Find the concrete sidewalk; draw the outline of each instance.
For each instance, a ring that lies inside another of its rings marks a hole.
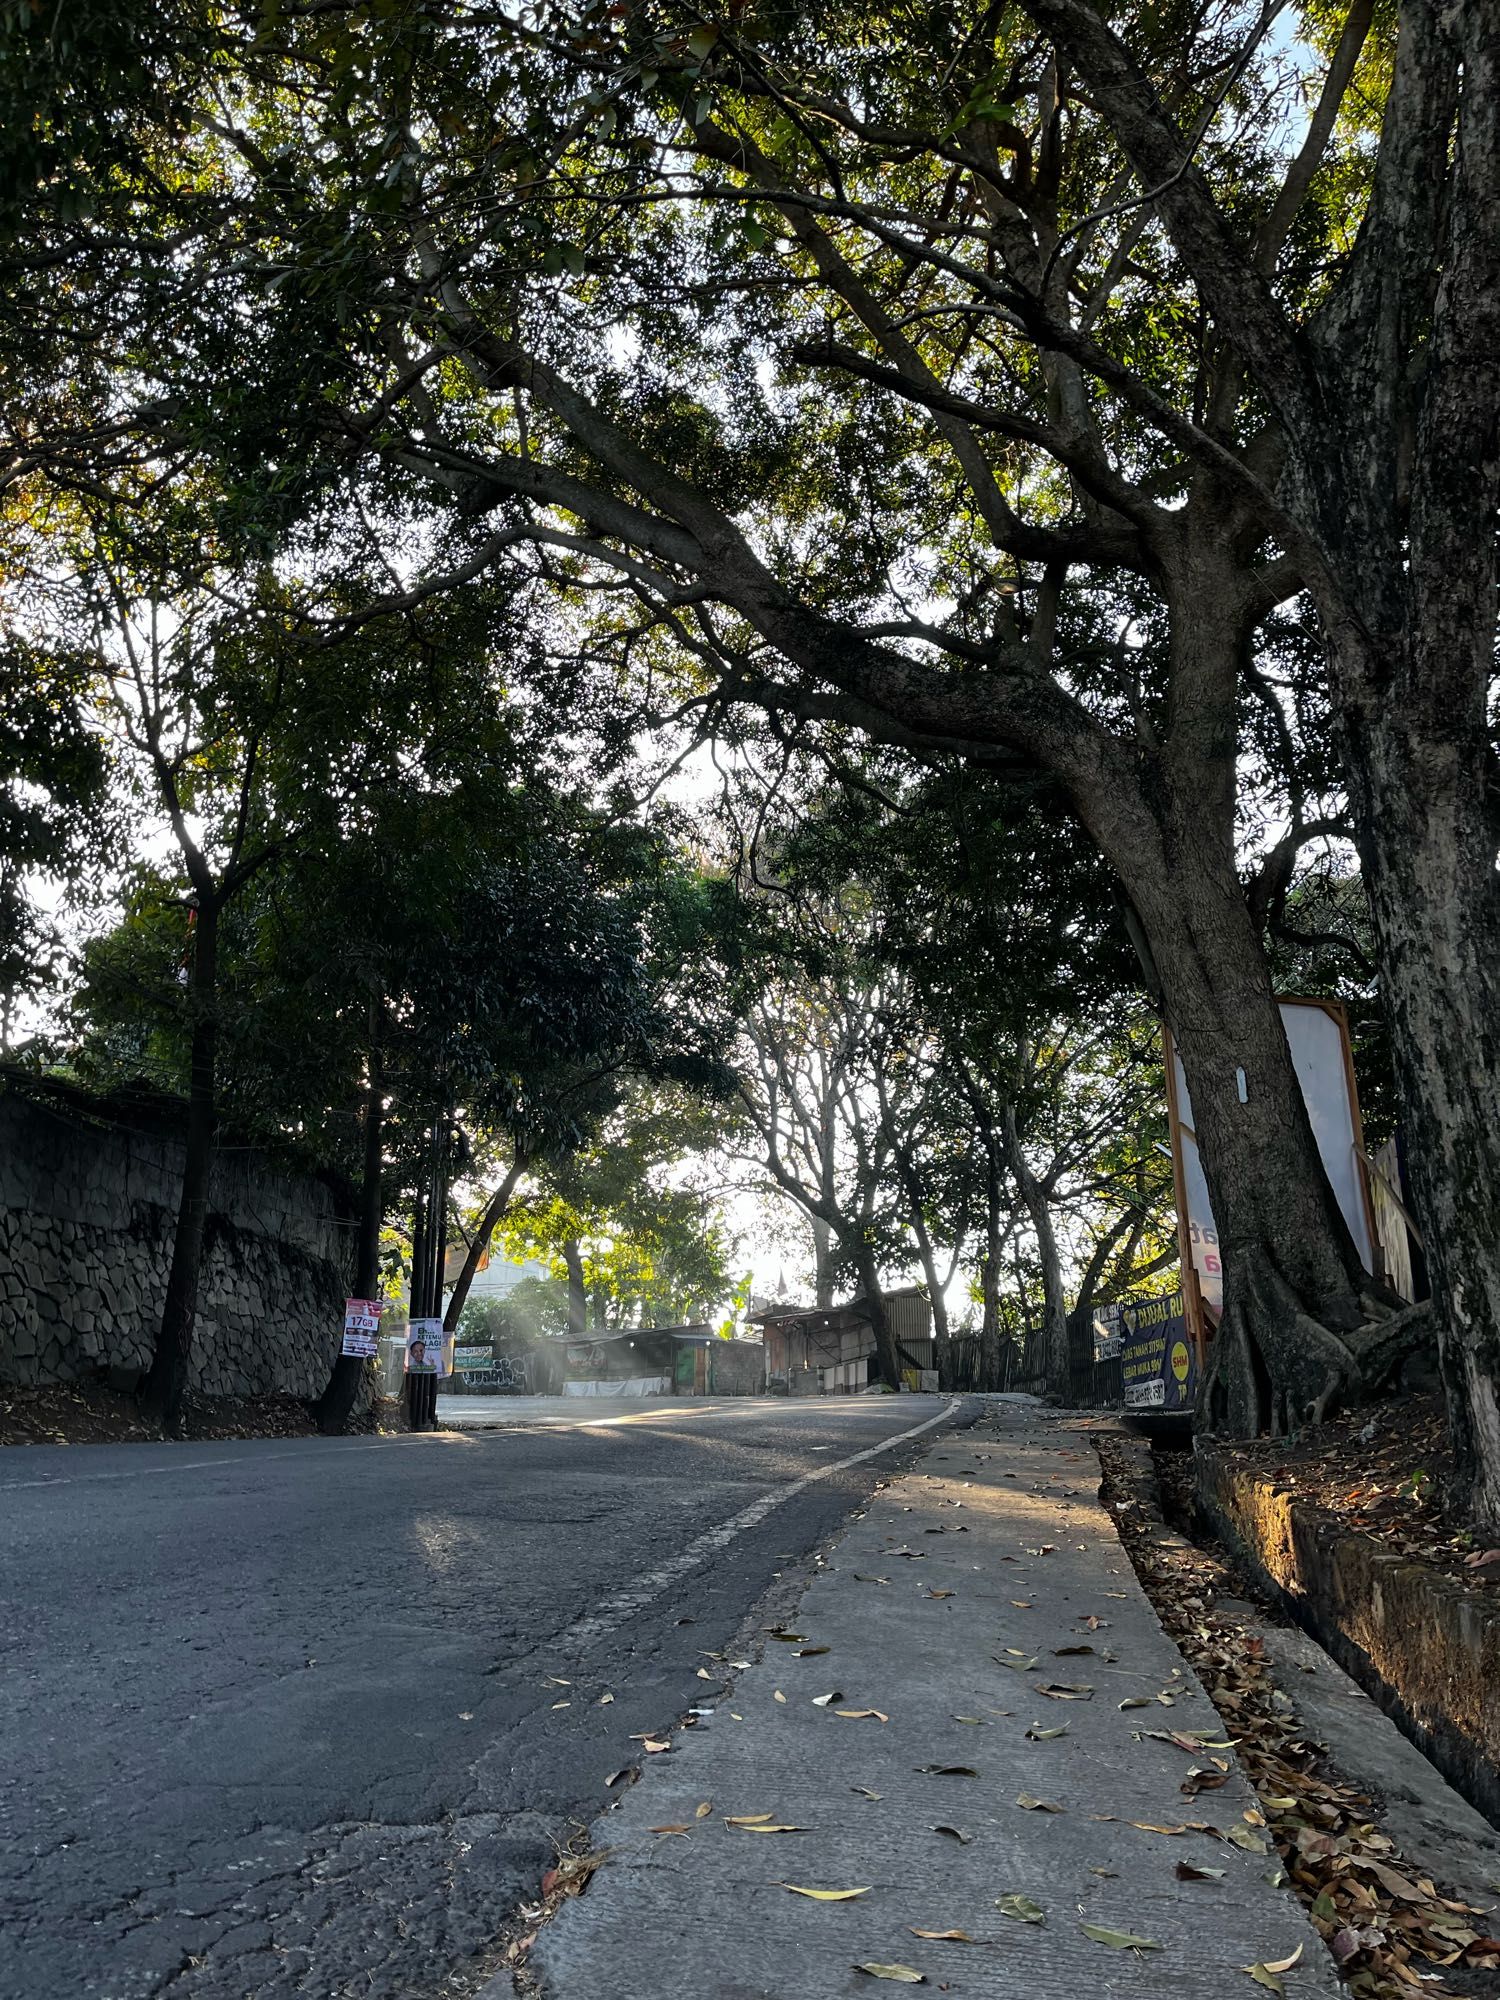
[[[1097,1495],[1099,1468],[1086,1431],[1032,1407],[997,1406],[971,1431],[941,1434],[918,1470],[885,1488],[843,1535],[802,1600],[788,1638],[766,1634],[762,1659],[703,1696],[714,1716],[646,1759],[642,1779],[593,1831],[610,1858],[538,1938],[521,1991],[556,2000],[817,2000],[885,1990],[868,1965],[909,1967],[937,1990],[975,1996],[1231,1996],[1275,1989],[1276,1974],[1252,1985],[1249,1967],[1303,1955],[1283,1977],[1290,2000],[1336,1993],[1333,1968],[1254,1822],[1254,1801],[1208,1699],[1157,1622]],[[845,1901],[815,1901],[786,1886],[865,1892]],[[1151,1941],[1152,1949],[1091,1937],[1083,1925]],[[1186,1796],[1193,1769],[1223,1783]],[[1166,1832],[1199,1821],[1220,1831]],[[1181,1866],[1220,1873],[1181,1879]]]

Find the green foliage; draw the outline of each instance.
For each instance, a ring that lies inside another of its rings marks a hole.
[[[625,1096],[590,1143],[547,1165],[533,1194],[513,1208],[501,1224],[501,1238],[510,1257],[543,1261],[557,1282],[568,1279],[568,1250],[577,1250],[589,1325],[602,1327],[683,1323],[708,1317],[734,1294],[731,1250],[712,1190],[689,1172],[694,1156],[706,1156],[723,1135],[724,1112],[678,1088],[638,1084]]]

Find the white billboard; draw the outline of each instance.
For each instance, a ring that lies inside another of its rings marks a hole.
[[[1342,1013],[1326,1002],[1284,998],[1278,1003],[1294,1066],[1322,1163],[1365,1270],[1375,1270],[1370,1218],[1361,1163],[1362,1138]],[[1184,1231],[1202,1299],[1216,1318],[1223,1306],[1223,1273],[1218,1237],[1198,1149],[1191,1098],[1181,1060],[1173,1044],[1172,1071],[1175,1094],[1174,1164],[1179,1167],[1178,1199]]]

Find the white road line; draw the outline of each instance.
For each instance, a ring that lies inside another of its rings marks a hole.
[[[585,1645],[618,1628],[678,1579],[713,1556],[777,1508],[813,1484],[869,1460],[950,1420],[963,1399],[954,1397],[943,1411],[921,1424],[833,1464],[820,1467],[783,1488],[758,1499],[727,1520],[699,1535],[675,1556],[608,1601],[595,1614],[574,1623],[549,1644],[556,1647]]]

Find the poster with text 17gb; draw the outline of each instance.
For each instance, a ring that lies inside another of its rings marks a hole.
[[[341,1355],[359,1358],[374,1358],[377,1352],[377,1339],[383,1300],[346,1299]]]

